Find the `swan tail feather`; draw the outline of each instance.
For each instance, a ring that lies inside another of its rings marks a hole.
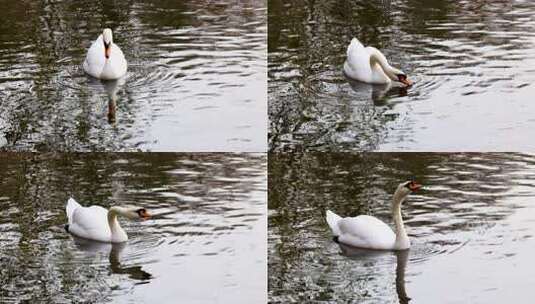
[[[71,223],[74,211],[76,209],[82,206],[71,197],[68,201],[66,207],[66,212],[69,224]],[[68,227],[65,228],[68,229]]]
[[[334,236],[337,237],[340,235],[340,231],[338,223],[342,218],[333,212],[329,210],[327,210],[326,215],[326,220],[328,224],[331,229]]]

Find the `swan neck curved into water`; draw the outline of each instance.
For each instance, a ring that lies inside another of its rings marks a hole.
[[[395,226],[395,230],[396,238],[395,245],[396,249],[406,249],[410,247],[409,239],[407,233],[405,229],[404,224],[401,213],[401,206],[406,197],[396,192],[393,199],[392,214]]]
[[[370,65],[372,69],[376,71],[378,65],[384,74],[391,80],[397,80],[396,72],[397,72],[388,62],[383,54],[378,50],[374,48],[373,47],[370,51]]]

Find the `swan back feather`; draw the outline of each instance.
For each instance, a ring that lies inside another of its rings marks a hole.
[[[341,235],[339,237],[339,242],[356,247],[383,250],[393,249],[395,245],[396,236],[392,229],[387,224],[372,216],[364,215],[359,215],[361,216],[344,218],[339,221],[339,227]]]

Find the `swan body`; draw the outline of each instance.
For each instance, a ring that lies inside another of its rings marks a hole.
[[[90,47],[83,65],[85,72],[96,78],[104,80],[111,80],[118,79],[125,75],[127,68],[127,63],[123,53],[119,47],[113,43],[113,35],[111,29],[106,28],[103,32],[93,43]]]
[[[401,214],[401,204],[411,192],[415,191],[422,186],[411,181],[409,181],[399,185],[394,195],[394,200],[392,208],[392,213],[395,225],[395,232],[386,224],[380,220],[372,216],[364,215],[342,218],[331,211],[327,209],[326,216],[326,220],[334,235],[340,243],[355,247],[380,250],[404,250],[410,248],[410,242],[404,226]]]
[[[373,84],[389,84],[393,81],[400,82],[408,86],[412,85],[412,82],[408,80],[406,74],[402,71],[391,66],[383,54],[377,49],[373,47],[364,47],[360,41],[356,38],[353,38],[347,49],[347,58],[344,64],[344,73],[351,78],[363,82]]]
[[[66,204],[66,212],[68,220],[68,224],[65,229],[70,233],[76,236],[87,239],[104,242],[119,243],[126,242],[129,238],[118,222],[117,217],[119,215],[132,219],[139,218],[145,219],[151,216],[144,208],[129,208],[114,206],[108,210],[100,206],[83,207],[71,197]]]

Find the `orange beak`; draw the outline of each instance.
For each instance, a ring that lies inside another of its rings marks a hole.
[[[107,46],[109,47],[105,47],[105,56],[108,60],[109,59],[111,52],[111,47]]]
[[[401,82],[407,86],[410,86],[414,83],[407,78],[403,78],[405,79],[400,79],[400,83]]]
[[[422,185],[415,182],[413,182],[410,184],[409,185],[410,190],[414,192],[415,191],[419,190],[422,186]]]
[[[152,215],[146,211],[144,213],[143,211],[140,215],[143,220],[145,220],[149,219]]]

